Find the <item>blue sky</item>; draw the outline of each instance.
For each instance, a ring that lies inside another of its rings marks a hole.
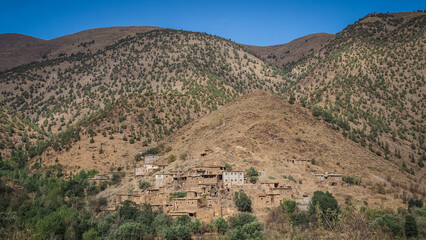
[[[50,39],[88,29],[101,27],[118,26],[157,26],[178,29],[205,32],[233,40],[240,43],[262,46],[285,43],[302,36],[318,32],[337,33],[350,24],[369,13],[374,12],[397,12],[418,10],[426,8],[426,1],[415,1],[411,0],[397,1],[389,0],[385,1],[345,0],[321,1],[272,1],[268,0],[260,1],[223,1],[219,0],[203,1],[159,1],[107,0],[103,1],[79,0],[70,1],[32,0],[0,0],[0,33],[20,33],[44,39]]]

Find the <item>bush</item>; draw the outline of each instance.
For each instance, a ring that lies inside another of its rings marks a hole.
[[[342,181],[343,181],[349,184],[354,185],[352,184],[359,185],[360,183],[361,182],[357,179],[353,177],[349,176],[344,176],[342,177]]]
[[[191,233],[188,227],[184,225],[173,225],[175,226],[168,227],[164,227],[161,231],[159,235],[165,240],[190,240],[191,238]]]
[[[140,189],[144,189],[148,188],[152,186],[149,182],[145,181],[139,180],[139,187]]]
[[[175,192],[171,194],[170,199],[177,198],[183,198],[187,196],[187,192]]]
[[[95,229],[91,228],[82,235],[82,239],[85,240],[91,240],[98,239],[99,236],[98,233]]]
[[[228,224],[224,218],[221,217],[219,218],[214,221],[214,225],[216,230],[219,234],[223,234],[227,232],[228,228]]]
[[[247,176],[248,176],[250,180],[248,180],[252,183],[256,183],[257,182],[259,173],[253,168],[255,167],[250,167],[248,171],[247,172]]]
[[[289,175],[288,178],[289,180],[295,182],[296,183],[297,182],[295,178],[293,176]]]
[[[291,215],[291,221],[294,226],[302,227],[306,227],[308,226],[310,221],[309,217],[306,213],[302,212],[303,213],[296,213]]]
[[[190,228],[192,233],[197,234],[201,234],[202,232],[202,223],[197,219],[195,219],[192,223],[191,221]]]
[[[179,158],[180,156],[180,160],[184,160],[183,161],[187,159],[187,153],[184,153],[180,154]]]
[[[412,238],[416,238],[418,235],[418,231],[416,221],[414,217],[410,215],[407,215],[405,219],[405,232],[407,239]]]
[[[283,203],[280,204],[280,206],[281,210],[289,216],[293,214],[296,211],[297,207],[296,202],[292,200],[290,200],[284,199]]]
[[[111,182],[114,184],[118,183],[119,182],[121,177],[120,176],[118,173],[114,173],[111,178]]]
[[[327,221],[331,221],[334,220],[337,214],[340,210],[339,209],[337,200],[328,191],[325,193],[321,191],[315,191],[311,202],[309,208],[309,215],[315,219],[317,215],[321,215],[323,219]]]
[[[244,191],[241,190],[240,192],[235,192],[234,201],[239,211],[244,212],[250,212],[252,211],[251,204],[252,204],[251,200]]]
[[[136,161],[140,161],[142,157],[142,154],[138,153],[136,155],[135,153],[134,160]]]
[[[144,156],[149,155],[154,155],[160,153],[160,149],[156,147],[152,148],[151,148],[145,151],[140,155]]]
[[[137,207],[136,203],[133,202],[129,200],[125,200],[118,209],[118,215],[121,221],[124,222],[130,220],[135,221],[139,215],[139,211]]]
[[[402,236],[403,230],[401,220],[399,215],[384,214],[382,215],[377,215],[373,222],[372,221],[372,225],[377,227],[379,226],[385,232],[390,232],[395,236]]]
[[[170,154],[172,155],[169,155],[168,160],[168,164],[169,164],[175,161],[176,160],[176,156],[174,154]]]
[[[424,205],[423,204],[422,200],[420,200],[410,199],[408,202],[408,210],[412,210],[414,208],[420,208]]]
[[[120,239],[134,239],[136,240],[141,238],[142,230],[142,224],[137,222],[130,221],[124,223],[118,228],[117,233],[117,238]]]
[[[233,231],[232,231],[230,235],[232,240],[251,239],[262,239],[263,231],[263,224],[262,224],[257,221],[253,221],[244,225],[242,228],[238,228]]]
[[[233,229],[239,228],[250,222],[257,221],[257,219],[254,215],[247,213],[238,213],[238,214],[231,216],[228,221],[229,221],[230,228]]]

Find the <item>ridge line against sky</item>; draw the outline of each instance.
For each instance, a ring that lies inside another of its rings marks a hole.
[[[374,0],[348,1],[335,0],[325,1],[304,0],[296,1],[274,1],[270,0],[260,1],[193,1],[142,1],[128,0],[118,1],[114,0],[96,1],[87,0],[63,1],[42,0],[38,1],[24,0],[16,0],[12,1],[0,0],[1,5],[0,16],[0,33],[19,33],[43,39],[51,39],[94,28],[120,26],[153,26],[209,33],[244,44],[261,46],[282,44],[310,34],[323,32],[335,34],[364,16],[373,12],[406,12],[426,9],[426,2],[417,0],[395,1]]]

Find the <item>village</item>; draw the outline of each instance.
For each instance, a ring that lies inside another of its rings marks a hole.
[[[308,209],[312,193],[296,193],[289,181],[268,179],[262,178],[262,171],[258,172],[261,180],[254,182],[249,179],[245,169],[229,169],[229,166],[221,165],[209,165],[199,166],[185,170],[167,170],[168,164],[160,162],[162,155],[149,155],[144,157],[142,165],[138,166],[130,173],[135,180],[135,184],[142,182],[148,183],[145,187],[141,188],[137,186],[131,191],[117,192],[111,200],[110,209],[114,209],[124,201],[129,200],[138,204],[150,204],[154,209],[161,210],[173,217],[177,217],[185,215],[205,221],[209,221],[221,217],[229,217],[236,213],[237,209],[233,201],[235,192],[243,191],[251,198],[253,211],[259,218],[265,217],[270,209],[280,205],[285,198],[295,200],[299,209],[304,210]],[[337,186],[342,179],[342,174],[334,173],[319,174],[312,170],[311,174],[315,176],[318,184],[325,184],[329,186]],[[286,160],[287,163],[296,165],[311,165],[311,160]],[[111,179],[106,175],[97,175],[90,180],[97,183]]]

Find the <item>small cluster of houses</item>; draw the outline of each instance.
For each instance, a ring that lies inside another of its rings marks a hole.
[[[309,198],[307,193],[300,197],[294,195],[293,191],[293,187],[282,182],[273,180],[261,181],[255,184],[249,183],[244,171],[240,170],[229,171],[223,166],[200,166],[192,169],[182,170],[166,171],[167,164],[155,163],[162,156],[145,156],[145,160],[143,165],[135,169],[134,177],[137,181],[142,180],[146,181],[150,180],[152,187],[131,192],[116,193],[115,206],[117,206],[125,200],[130,200],[138,204],[148,203],[154,208],[165,212],[174,217],[185,215],[208,221],[220,217],[226,217],[232,215],[238,211],[233,203],[234,193],[242,190],[249,195],[252,201],[252,207],[257,214],[267,213],[268,209],[277,206],[282,203],[283,199],[298,199],[302,207],[309,203]],[[314,174],[323,180],[337,180],[338,174]]]

